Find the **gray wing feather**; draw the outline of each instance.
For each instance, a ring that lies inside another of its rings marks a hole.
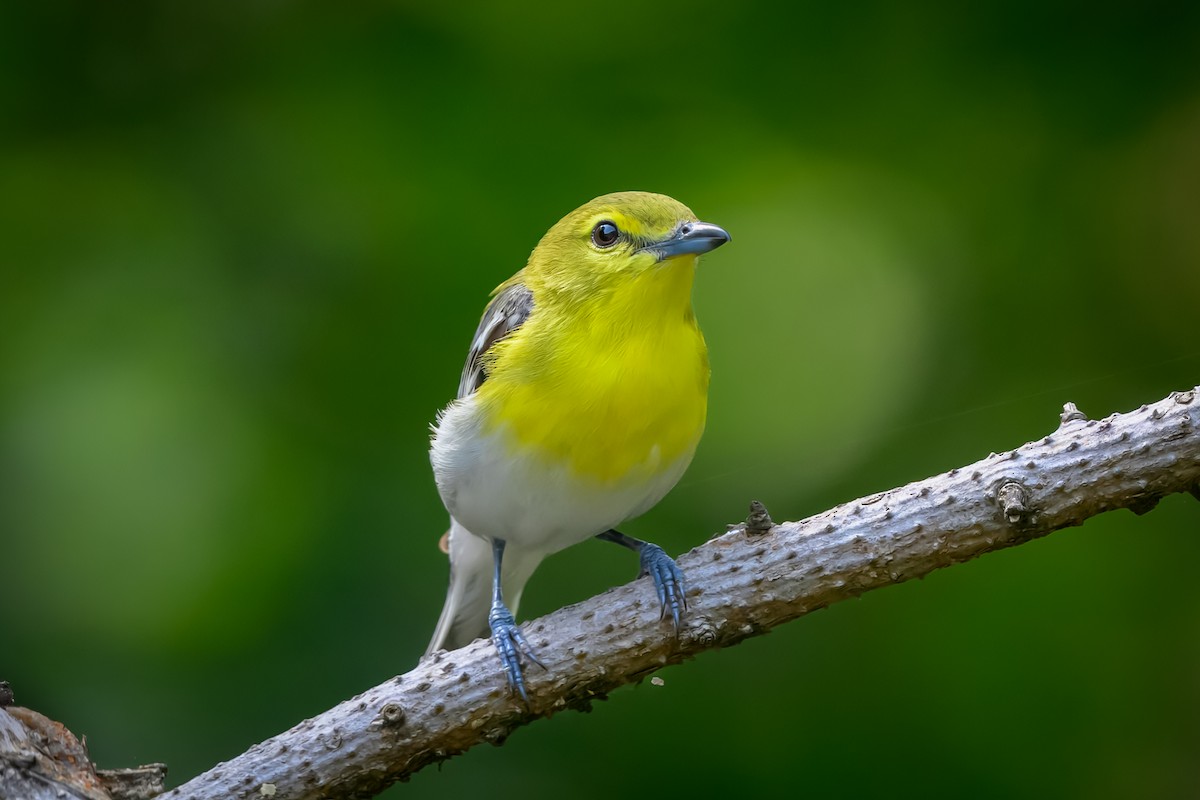
[[[533,295],[523,284],[517,283],[505,289],[494,297],[485,310],[472,342],[460,382],[457,397],[461,399],[477,391],[487,377],[482,362],[482,356],[498,341],[519,327],[533,310]]]
[[[474,536],[452,518],[451,529],[443,539],[444,549],[450,555],[451,569],[450,584],[442,613],[426,654],[441,648],[453,649],[490,634],[488,619],[491,593],[492,551],[490,541]],[[487,378],[482,357],[494,344],[519,327],[533,311],[532,293],[522,284],[518,283],[506,288],[495,296],[487,306],[473,338],[461,378],[457,396],[461,399],[477,391]],[[524,584],[542,557],[534,555],[521,558],[519,551],[509,548],[503,579],[510,608],[515,612]]]

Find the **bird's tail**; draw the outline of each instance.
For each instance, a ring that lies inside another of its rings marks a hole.
[[[451,527],[444,540],[450,559],[450,582],[444,606],[432,639],[426,651],[427,655],[439,649],[457,649],[477,639],[491,636],[488,620],[492,596],[493,554],[491,542],[472,534],[452,518]],[[502,578],[505,602],[512,613],[516,614],[524,586],[544,556],[521,550],[509,543],[504,552]]]

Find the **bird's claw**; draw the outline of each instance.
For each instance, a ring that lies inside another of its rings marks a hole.
[[[662,548],[651,543],[646,543],[640,550],[641,575],[649,574],[653,579],[660,606],[660,619],[666,619],[669,610],[676,633],[679,629],[681,613],[687,610],[684,575],[674,560],[665,553]]]
[[[502,663],[510,689],[518,693],[527,706],[529,702],[520,661],[522,655],[545,670],[545,665],[539,660],[506,606],[501,603],[493,603],[488,620],[492,635],[492,640]]]

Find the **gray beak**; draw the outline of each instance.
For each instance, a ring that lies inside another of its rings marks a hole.
[[[698,255],[711,251],[732,240],[730,236],[722,227],[708,223],[696,221],[684,223],[671,237],[663,241],[647,245],[644,249],[655,253],[660,260],[687,254]]]

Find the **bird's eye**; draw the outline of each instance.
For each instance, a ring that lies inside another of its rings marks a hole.
[[[606,248],[613,246],[618,241],[620,232],[617,226],[611,221],[605,220],[596,224],[592,232],[592,241],[597,247]]]

